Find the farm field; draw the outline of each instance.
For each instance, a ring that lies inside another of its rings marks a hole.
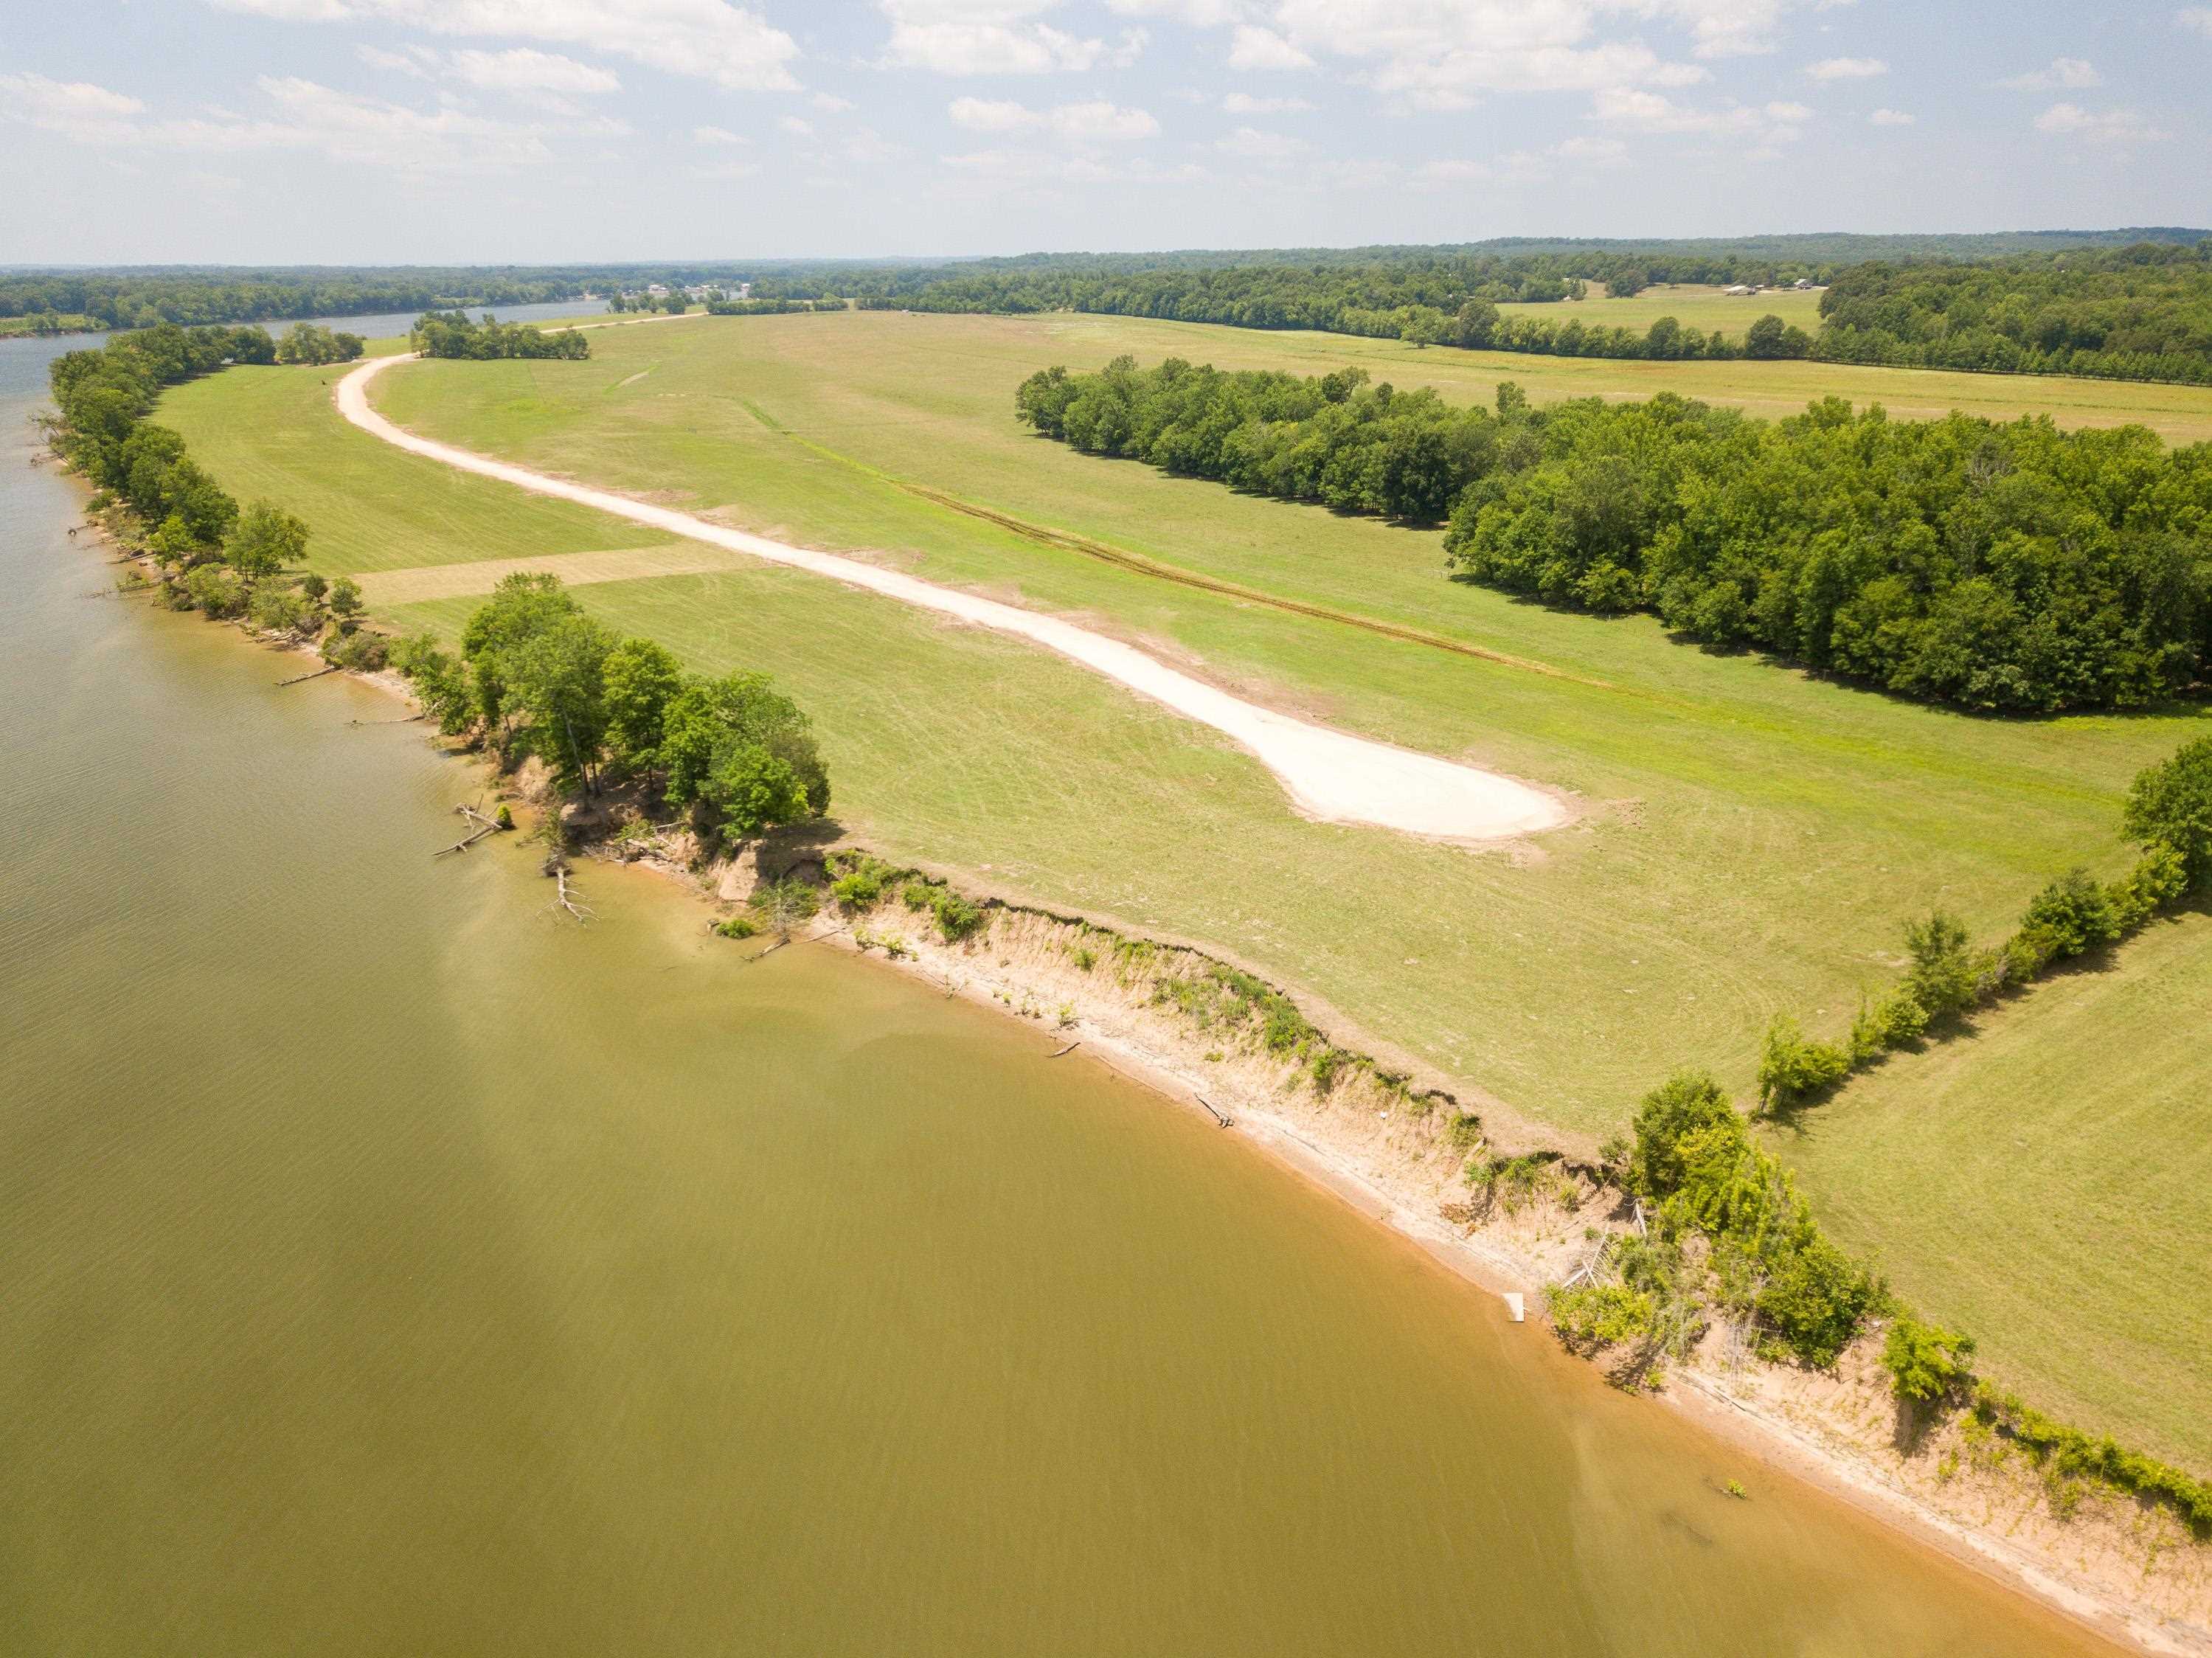
[[[1625,326],[1642,332],[1662,317],[1672,316],[1685,326],[1739,339],[1758,318],[1771,313],[1814,335],[1820,324],[1819,291],[1771,290],[1748,296],[1729,296],[1721,287],[1683,284],[1652,287],[1628,298],[1595,297],[1579,301],[1499,305],[1503,315],[1553,320],[1559,325],[1578,319],[1587,326]]]
[[[845,824],[875,847],[990,885],[1209,944],[1302,992],[1324,1023],[1571,1136],[1601,1137],[1670,1068],[1706,1063],[1747,1090],[1762,1028],[1782,1008],[1831,1033],[1893,965],[1904,919],[1940,900],[1992,937],[2043,881],[2076,861],[2118,870],[2117,804],[2130,776],[2205,725],[2195,715],[1977,721],[1671,643],[1651,621],[1559,615],[1443,578],[1439,537],[1079,455],[1014,425],[1012,386],[1038,366],[1096,367],[1119,352],[1310,371],[1357,361],[1402,384],[1431,378],[1450,397],[1488,396],[1500,363],[1532,391],[1554,374],[1680,366],[1565,362],[1103,318],[933,318],[854,314],[686,321],[596,331],[589,362],[410,364],[379,383],[378,406],[426,434],[1071,616],[1296,712],[1571,792],[1579,821],[1516,851],[1479,854],[1299,819],[1264,770],[1237,750],[1055,659],[789,571],[757,567],[654,574],[650,534],[397,452],[338,421],[319,371],[234,371],[169,393],[159,416],[241,498],[273,497],[309,519],[319,570],[397,573],[544,556],[610,555],[580,598],[614,627],[658,636],[700,669],[766,668],[815,712]],[[1819,374],[1835,383],[1954,383],[2071,417],[2117,418],[2145,393],[2175,422],[2212,425],[2212,393],[2180,388],[1984,379],[1767,364],[1709,364],[1698,370]],[[2002,1269],[2033,1283],[2045,1243],[1933,1224],[1885,1239],[1884,1260],[1902,1284]],[[2117,1235],[2128,1193],[2061,1152],[2022,1163],[2023,1199]],[[1844,1217],[1893,1185],[1884,1153],[1829,1128],[1808,1182]],[[380,609],[389,623],[454,633],[477,601],[450,573],[426,597]],[[2151,1320],[2172,1286],[2118,1272],[2096,1290],[2105,1316]],[[2139,1219],[2162,1259],[2212,1246],[2203,1215],[2183,1208]],[[2061,1146],[2068,1101],[2044,1096],[2014,1106],[2019,1135]],[[1037,531],[1090,538],[1140,562],[1116,565]],[[1145,573],[1143,561],[1242,591],[1211,591]],[[1370,632],[1358,620],[1422,631],[1428,642]]]
[[[1981,1368],[2048,1409],[2083,1423],[2127,1423],[2146,1448],[2203,1471],[2212,1464],[2212,1271],[2204,1194],[2212,1186],[2212,1097],[2204,1034],[2212,1029],[2212,915],[2200,910],[2154,926],[2103,965],[2051,979],[1981,1019],[1978,1034],[1893,1059],[1773,1138],[1777,1151],[1795,1165],[1839,1241],[1880,1260],[1901,1293],[1927,1313],[1977,1334]]]

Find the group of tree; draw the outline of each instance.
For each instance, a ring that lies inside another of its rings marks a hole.
[[[161,389],[230,364],[271,364],[280,360],[282,347],[258,327],[185,329],[162,325],[117,336],[100,349],[66,353],[50,366],[50,380],[60,414],[52,432],[56,450],[96,489],[92,502],[136,545],[153,556],[166,573],[161,592],[173,605],[228,618],[244,617],[270,632],[298,635],[325,627],[329,647],[362,653],[355,637],[364,605],[353,581],[295,573],[306,554],[308,530],[300,519],[266,502],[244,508],[191,458],[180,434],[146,418]]]
[[[590,355],[589,341],[574,330],[548,331],[521,324],[501,324],[488,313],[481,322],[459,310],[424,313],[410,331],[412,348],[427,357],[479,360],[518,358],[581,360]]]
[[[847,308],[842,297],[826,296],[817,299],[799,299],[781,297],[712,299],[706,304],[708,313],[719,316],[769,315],[842,311]]]
[[[649,293],[618,294],[610,296],[607,307],[611,313],[647,314],[659,313],[682,315],[687,312],[690,301],[685,293],[679,289],[656,295]],[[710,296],[708,308],[712,309],[713,300]]]
[[[508,767],[536,755],[564,788],[593,793],[615,782],[641,781],[707,833],[746,838],[781,824],[820,817],[830,804],[830,781],[805,714],[763,674],[740,672],[716,678],[686,673],[667,649],[647,639],[620,637],[588,615],[551,574],[520,573],[506,577],[465,627],[456,655],[426,636],[403,641],[392,658],[447,734],[474,736]]]
[[[2136,707],[2203,691],[2212,675],[2212,445],[2169,450],[2142,428],[2062,432],[2045,418],[2002,423],[1961,416],[1911,423],[1829,398],[1775,422],[1668,395],[1632,404],[1585,399],[1534,409],[1510,382],[1498,387],[1495,409],[1453,407],[1428,390],[1401,392],[1353,367],[1321,377],[1218,371],[1172,360],[1145,371],[1124,356],[1095,374],[1041,371],[1017,391],[1017,416],[1052,438],[1265,495],[1422,523],[1448,519],[1447,558],[1462,577],[1562,605],[1603,612],[1650,610],[1685,638],[1717,648],[1749,647],[1914,697],[1994,712]]]
[[[323,366],[356,360],[362,355],[365,343],[362,337],[348,332],[330,331],[311,323],[303,322],[297,324],[276,343],[274,360],[277,364]]]
[[[2031,256],[1978,264],[1871,263],[1844,270],[1823,295],[1817,353],[1823,360],[2004,373],[2041,373],[2212,384],[2212,243],[2188,246],[2145,244],[2128,248]]]

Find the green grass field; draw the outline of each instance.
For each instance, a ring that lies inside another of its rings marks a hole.
[[[1621,326],[1642,332],[1662,317],[1672,316],[1685,326],[1739,339],[1759,317],[1772,313],[1814,335],[1820,324],[1818,291],[1778,290],[1747,296],[1730,296],[1717,286],[1675,285],[1655,287],[1626,299],[1594,298],[1581,301],[1502,305],[1498,308],[1504,315],[1550,320],[1561,326],[1574,319],[1590,326]]]
[[[1995,935],[2042,881],[2076,861],[2118,869],[2117,803],[2129,777],[2207,723],[2195,715],[1979,721],[1672,643],[1650,620],[1559,614],[1444,579],[1439,537],[1086,457],[1028,434],[1011,420],[1012,386],[1048,362],[1092,368],[1120,352],[1308,371],[1357,360],[1403,385],[1428,378],[1453,397],[1486,397],[1504,369],[1541,396],[1558,377],[1672,366],[1553,361],[1094,317],[938,318],[858,314],[700,320],[595,331],[590,362],[408,365],[379,385],[385,411],[428,434],[1073,616],[1255,695],[1345,726],[1572,791],[1581,820],[1523,848],[1477,854],[1298,818],[1261,767],[1227,744],[1040,651],[771,568],[601,581],[576,591],[611,625],[659,637],[701,669],[768,668],[815,711],[845,823],[884,853],[1224,950],[1306,994],[1329,1025],[1571,1134],[1601,1135],[1674,1066],[1707,1063],[1746,1088],[1763,1025],[1780,1008],[1832,1030],[1893,966],[1902,920],[1940,900]],[[320,371],[238,370],[172,392],[160,413],[241,496],[277,498],[315,525],[317,568],[375,571],[642,546],[650,536],[397,452],[338,422]],[[2001,413],[2043,407],[2067,419],[2118,420],[2146,398],[2171,421],[2212,428],[2212,392],[1741,363],[1694,365],[1754,401],[1764,374],[1930,397],[1959,380]],[[2043,1199],[2115,1230],[2112,1194],[2061,1160],[2023,1165]],[[1020,532],[1026,522],[1253,591],[1242,598],[1160,580]],[[1856,1204],[1889,1181],[1880,1155],[1838,1155],[1817,1175],[1824,1199]],[[1423,629],[1497,661],[1272,607],[1271,597]],[[454,596],[394,607],[389,621],[454,632],[477,601]],[[2027,1272],[2016,1239],[1936,1231],[1941,1247]],[[2173,1213],[2154,1227],[2174,1260],[2212,1242],[2203,1213]],[[2121,1278],[2102,1294],[2122,1309],[2164,1289]]]
[[[1983,1018],[1978,1035],[1893,1059],[1776,1139],[1840,1240],[1878,1260],[1908,1300],[1978,1334],[1984,1368],[2048,1409],[2087,1424],[2123,1424],[2144,1448],[2203,1471],[2212,1470],[2212,1271],[2207,1193],[2212,1190],[2212,915],[2201,911],[2154,926],[2103,969],[2060,975]]]

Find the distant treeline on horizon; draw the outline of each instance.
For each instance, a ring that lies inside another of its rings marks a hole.
[[[1106,253],[1068,252],[942,259],[810,259],[556,265],[42,270],[0,274],[0,331],[58,333],[173,323],[194,325],[539,303],[665,286],[750,282],[756,301],[853,301],[864,308],[1003,313],[1071,310],[1266,329],[1310,330],[1549,355],[1642,358],[1707,355],[1801,355],[1858,363],[2212,383],[2212,230],[2168,227],[2106,230],[1881,235],[1829,233],[1723,239],[1502,239],[1455,245]],[[1668,284],[1787,285],[1802,280],[1826,288],[1818,336],[1796,331],[1780,350],[1683,329],[1630,331],[1613,324],[1599,304],[1552,321],[1492,319],[1486,307],[1627,295]]]

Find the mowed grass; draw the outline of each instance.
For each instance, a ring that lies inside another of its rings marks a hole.
[[[851,316],[710,319],[597,332],[587,363],[410,364],[380,383],[380,406],[429,434],[1085,620],[1243,690],[1362,732],[1468,759],[1570,792],[1577,823],[1524,846],[1477,854],[1298,818],[1264,768],[1223,741],[1038,650],[772,567],[597,582],[575,591],[611,626],[659,637],[700,670],[765,667],[813,709],[837,784],[836,816],[875,846],[991,886],[1208,944],[1302,991],[1329,1025],[1571,1136],[1608,1133],[1667,1071],[1700,1063],[1747,1091],[1761,1029],[1778,1009],[1838,1032],[1865,987],[1893,975],[1902,920],[1940,901],[1995,937],[2039,884],[2077,861],[2114,872],[2128,857],[2113,830],[2126,780],[2209,723],[2195,713],[2013,722],[1974,720],[1676,645],[1649,622],[1558,614],[1444,579],[1438,537],[1082,456],[1024,434],[1008,415],[1012,386],[1041,363],[1267,354],[1296,368],[1316,339],[1097,319]],[[398,452],[343,425],[310,374],[233,372],[171,393],[161,410],[234,489],[281,498],[317,524],[319,568],[387,568],[636,546],[635,527],[610,521],[590,549],[573,512]],[[2075,1236],[1945,1223],[1935,1201],[1920,1230],[1881,1225],[1884,1262],[1928,1310],[1988,1329],[1937,1294],[1948,1279],[2057,1284],[2051,1305],[2084,1321],[2149,1319],[2172,1284],[2107,1250],[2091,1307]],[[1989,1181],[2018,1180],[2020,1201],[2115,1239],[2140,1226],[2144,1259],[2201,1260],[2212,1238],[2203,1205],[2130,1214],[2127,1185],[2069,1154],[2069,1103],[2052,1093],[2011,1107],[2033,1157],[1993,1142]],[[1512,660],[1474,657],[1136,573],[1020,533],[1022,522],[1072,532],[1269,596],[1403,624]],[[1843,1113],[1824,1157],[1808,1141],[1808,1184],[1846,1226],[1855,1206],[1917,1202],[1884,1145]],[[392,608],[388,621],[453,633],[477,601],[459,596]],[[1446,357],[1367,348],[1386,374]],[[434,537],[416,526],[429,493],[448,504]],[[1363,343],[1335,341],[1325,362],[1361,357]],[[2035,382],[1975,382],[2032,398]]]
[[[1902,1294],[1928,1314],[1977,1335],[1984,1369],[2046,1408],[2203,1472],[2212,1472],[2212,915],[2200,910],[2154,926],[2105,965],[2057,976],[1981,1019],[1978,1034],[1896,1058],[1774,1138],[1840,1239],[1878,1260]]]
[[[1769,290],[1748,296],[1729,296],[1722,287],[1684,284],[1655,287],[1627,298],[1597,297],[1582,301],[1532,304],[1508,303],[1498,307],[1504,315],[1551,320],[1559,327],[1577,319],[1588,327],[1625,327],[1641,333],[1661,318],[1671,316],[1685,326],[1740,340],[1759,318],[1771,313],[1814,335],[1820,325],[1819,291]]]
[[[888,850],[1221,947],[1316,997],[1361,1035],[1565,1130],[1601,1134],[1674,1065],[1701,1061],[1747,1084],[1761,1029],[1778,1008],[1835,1023],[1889,967],[1904,915],[1941,899],[1994,932],[2040,881],[2080,859],[2115,869],[2124,856],[2111,828],[2125,780],[2195,722],[2157,718],[1981,723],[1670,643],[1651,623],[1559,615],[1443,579],[1437,537],[1086,458],[1022,434],[1006,413],[1013,383],[1063,351],[1057,322],[854,315],[698,320],[597,332],[588,363],[410,364],[380,382],[389,413],[433,434],[1085,619],[1245,690],[1361,732],[1467,759],[1570,792],[1580,820],[1524,847],[1476,854],[1301,820],[1257,764],[1097,680],[1041,653],[912,616],[889,602],[787,572],[599,583],[579,595],[617,625],[659,636],[702,669],[749,664],[778,673],[815,709],[839,777],[840,807]],[[222,375],[173,393],[162,410],[234,489],[285,499],[319,527],[318,562],[382,568],[574,550],[581,513],[405,456],[338,422],[318,380],[274,370]],[[1474,659],[1132,574],[916,497],[893,477],[1302,599],[1403,621],[1554,671]],[[429,496],[450,504],[438,537],[408,529]],[[1143,325],[1089,343],[1092,361],[1144,342]],[[518,522],[542,514],[548,545],[528,550]],[[635,528],[605,520],[602,545],[634,545]]]

